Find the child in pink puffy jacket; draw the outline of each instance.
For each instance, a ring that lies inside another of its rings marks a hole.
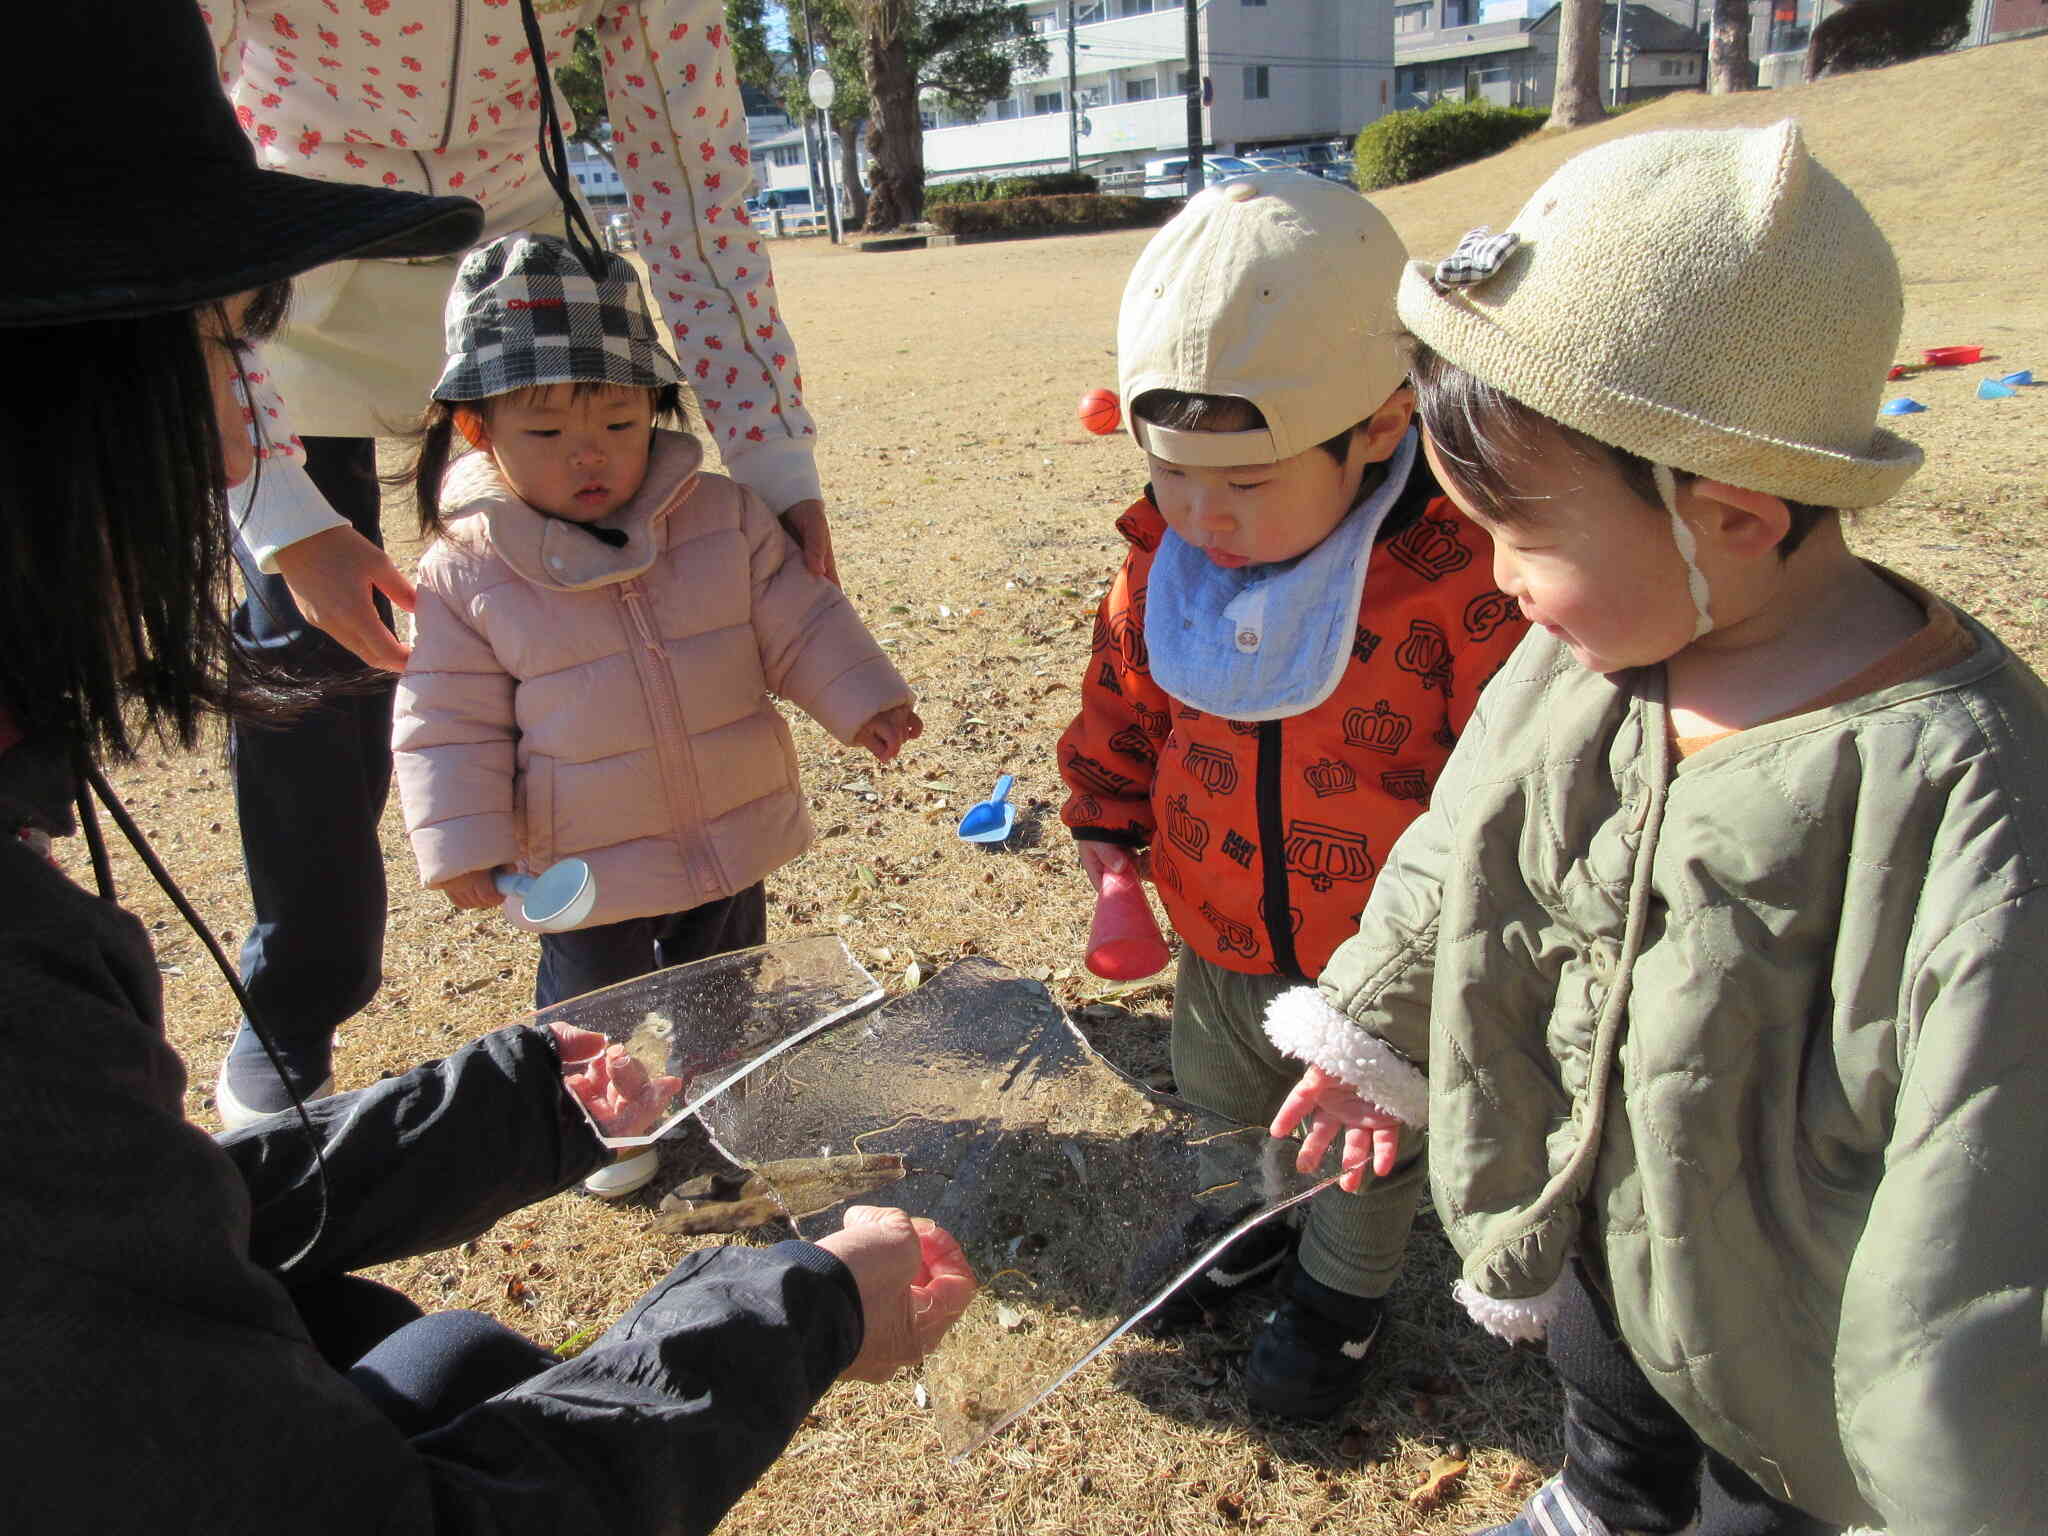
[[[773,514],[750,490],[701,469],[701,450],[689,435],[654,424],[680,415],[679,373],[656,339],[636,274],[615,256],[583,256],[559,239],[516,233],[479,248],[464,260],[446,311],[449,359],[426,418],[415,477],[423,530],[438,536],[419,567],[416,647],[398,693],[394,746],[405,820],[424,883],[467,909],[500,904],[491,876],[507,866],[536,872],[571,854],[588,862],[599,894],[582,928],[543,935],[534,997],[539,1008],[646,972],[765,941],[764,877],[805,850],[812,837],[791,737],[771,694],[794,701],[836,737],[888,761],[922,729],[910,691],[837,588],[810,572]],[[597,1175],[592,1192],[626,1194],[655,1172],[651,1150]]]

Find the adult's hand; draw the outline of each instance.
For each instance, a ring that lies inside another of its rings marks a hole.
[[[897,1208],[849,1207],[841,1230],[818,1239],[816,1244],[837,1256],[853,1274],[860,1294],[865,1327],[861,1350],[844,1374],[859,1381],[884,1382],[900,1368],[920,1362],[971,1302],[977,1288],[977,1278],[955,1238],[927,1218],[913,1218]]]
[[[815,574],[838,586],[839,580],[825,508],[821,500],[813,499],[796,503],[780,514],[780,521],[802,552],[807,567]]]
[[[565,1088],[582,1104],[606,1136],[644,1135],[657,1123],[684,1085],[679,1077],[652,1074],[621,1045],[610,1044],[602,1033],[550,1022],[562,1065]]]
[[[370,666],[393,672],[404,670],[411,651],[382,622],[373,603],[374,594],[381,590],[398,609],[414,611],[415,587],[374,543],[349,526],[337,526],[277,549],[273,558],[303,616]]]

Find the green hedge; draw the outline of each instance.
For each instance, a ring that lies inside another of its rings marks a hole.
[[[989,179],[979,178],[927,186],[925,196],[926,207],[1039,196],[1092,194],[1098,190],[1097,178],[1084,173],[1058,173],[1039,176]]]
[[[1499,152],[1545,125],[1549,114],[1543,109],[1502,107],[1479,101],[1460,101],[1390,113],[1365,127],[1357,137],[1354,153],[1356,184],[1364,192],[1422,179]]]
[[[1016,198],[977,202],[955,202],[927,208],[928,220],[950,235],[1039,232],[1063,229],[1138,226],[1161,222],[1179,208],[1179,201],[1089,193]]]

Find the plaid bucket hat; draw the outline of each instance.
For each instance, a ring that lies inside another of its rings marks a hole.
[[[444,313],[448,362],[432,396],[444,402],[473,401],[528,387],[561,383],[606,383],[650,389],[681,382],[681,373],[657,338],[638,276],[623,258],[600,252],[598,275],[594,279],[576,252],[560,238],[517,231],[475,249],[462,262]]]

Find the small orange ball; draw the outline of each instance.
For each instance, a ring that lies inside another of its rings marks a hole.
[[[1104,388],[1094,388],[1083,394],[1078,403],[1077,411],[1080,422],[1089,432],[1098,435],[1108,435],[1119,430],[1122,419],[1119,399],[1114,391]]]

